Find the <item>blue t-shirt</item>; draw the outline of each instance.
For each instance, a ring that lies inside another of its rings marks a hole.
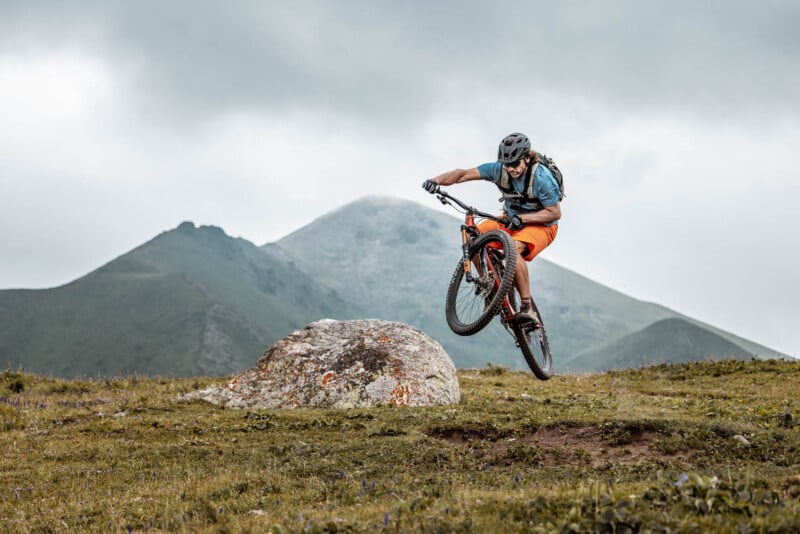
[[[560,200],[560,189],[550,170],[544,165],[538,164],[533,177],[533,194],[540,201],[542,206],[547,207],[557,204]],[[477,167],[482,179],[492,182],[499,186],[502,170],[502,164],[496,161],[483,164]],[[508,200],[505,200],[505,209],[509,216],[517,215],[521,212],[526,213],[537,211],[536,207],[532,204],[523,204],[522,210],[515,209]],[[525,173],[518,178],[510,178],[510,185],[515,192],[523,194],[525,189]],[[557,219],[544,225],[549,226],[559,223]]]

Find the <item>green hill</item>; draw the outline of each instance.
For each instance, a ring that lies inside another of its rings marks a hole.
[[[322,315],[351,313],[351,307],[332,291],[301,272],[283,258],[257,248],[247,240],[230,238],[221,229],[184,223],[176,229],[163,234],[76,281],[52,290],[0,290],[0,362],[55,376],[110,376],[122,374],[215,375],[228,374],[250,367],[268,345]]]
[[[749,359],[757,356],[721,336],[694,323],[678,318],[671,318],[659,321],[645,328],[604,345],[584,352],[563,362],[564,368],[576,371],[622,369],[662,363],[681,363],[705,360],[740,359]]]

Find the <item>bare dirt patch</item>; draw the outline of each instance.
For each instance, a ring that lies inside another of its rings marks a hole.
[[[428,432],[430,436],[460,447],[471,446],[480,441],[483,449],[498,461],[508,464],[520,461],[539,464],[544,467],[554,467],[566,465],[597,468],[606,465],[634,465],[662,460],[673,465],[687,465],[689,451],[681,451],[674,454],[666,454],[654,447],[662,436],[654,430],[646,430],[630,435],[621,445],[600,426],[553,426],[544,427],[523,435],[506,433],[494,429],[488,429],[484,432],[475,428],[456,428],[438,429]]]

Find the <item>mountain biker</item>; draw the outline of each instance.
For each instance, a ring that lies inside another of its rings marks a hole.
[[[514,279],[521,303],[519,319],[540,322],[532,310],[529,272],[527,264],[523,260],[529,262],[543,250],[552,243],[556,236],[561,212],[560,205],[561,195],[559,185],[546,165],[536,165],[536,152],[532,150],[529,138],[523,133],[515,132],[505,137],[499,144],[497,161],[483,164],[469,169],[455,169],[425,181],[422,186],[431,194],[438,192],[440,187],[481,179],[495,183],[503,194],[504,210],[502,223],[487,219],[477,226],[482,233],[497,229],[507,232],[515,242],[518,255]],[[532,188],[528,185],[533,178]]]

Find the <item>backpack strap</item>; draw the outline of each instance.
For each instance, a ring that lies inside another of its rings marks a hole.
[[[533,192],[534,178],[536,169],[539,164],[537,160],[533,165],[529,165],[525,175],[525,181],[522,193],[516,192],[511,185],[511,177],[504,165],[501,169],[501,176],[497,185],[503,195],[500,201],[520,201],[524,203],[536,203],[538,206],[542,206],[535,197]],[[539,207],[536,209],[542,209]]]
[[[537,160],[532,166],[529,166],[529,170],[528,174],[526,178],[526,190],[528,198],[532,201],[537,201],[536,197],[534,196],[533,189],[535,178],[535,174],[539,164]]]

